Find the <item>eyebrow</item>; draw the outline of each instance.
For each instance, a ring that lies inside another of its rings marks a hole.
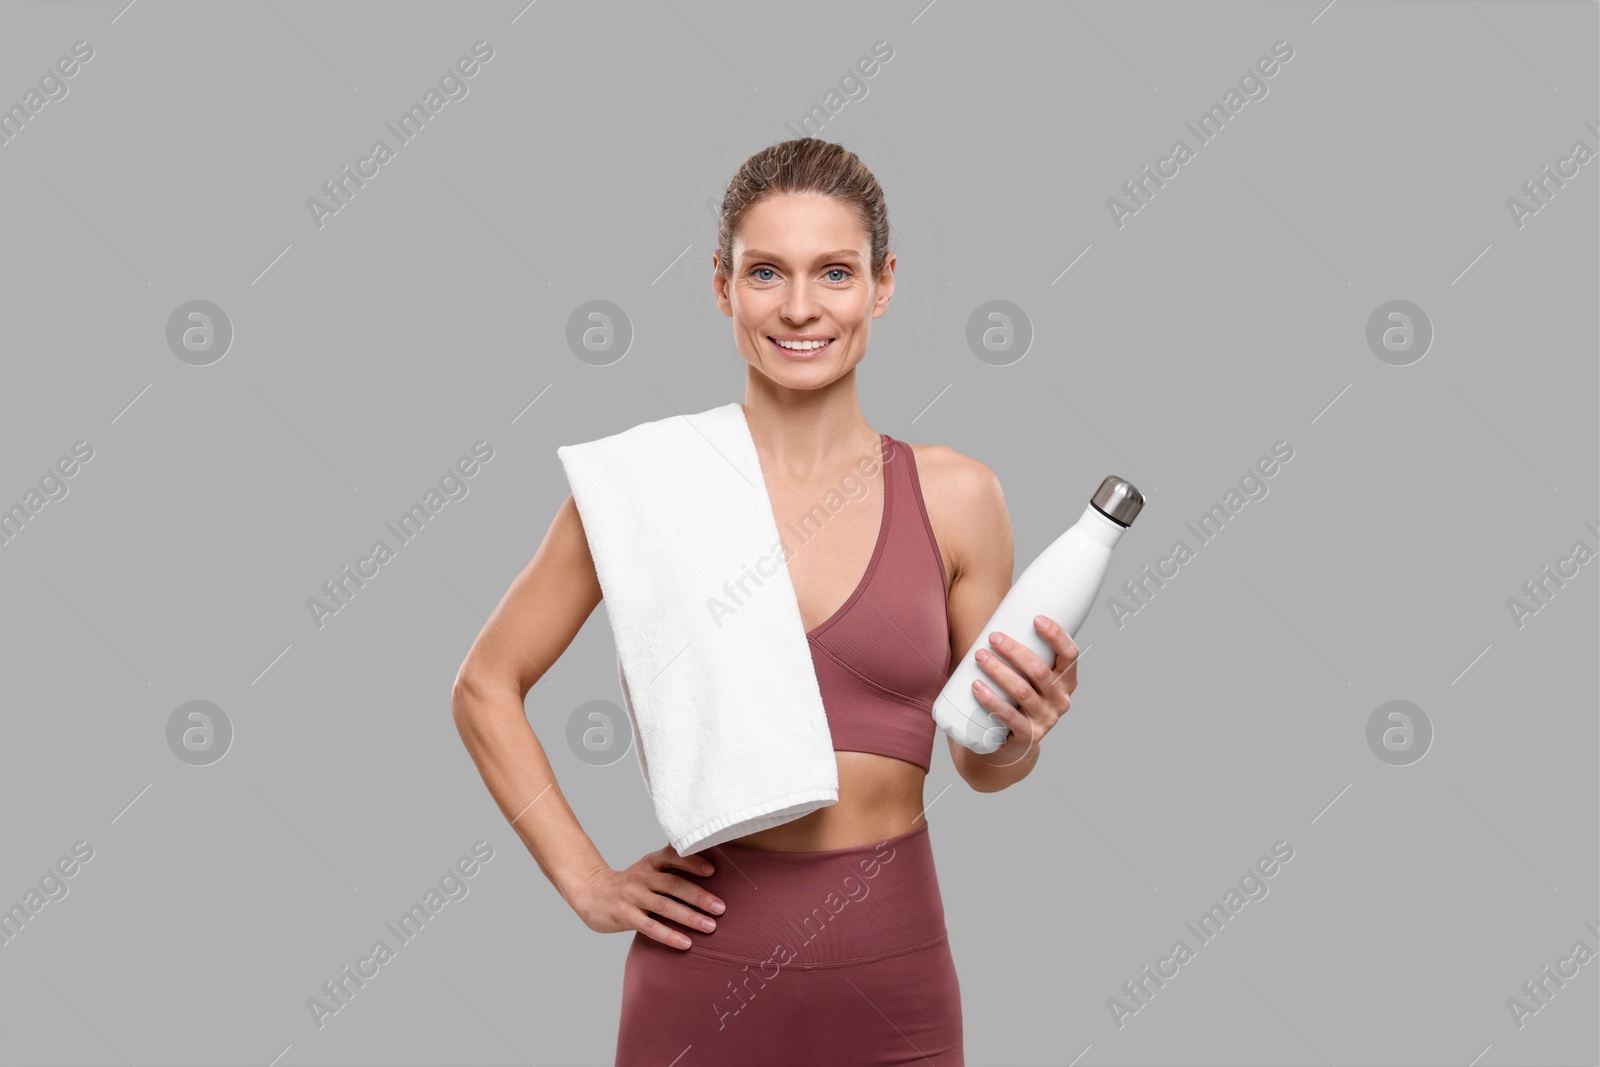
[[[851,249],[837,249],[820,253],[815,257],[819,261],[838,259],[847,259],[859,262],[860,256],[858,251]],[[775,253],[757,249],[745,249],[744,259],[758,258],[782,261],[783,257]]]

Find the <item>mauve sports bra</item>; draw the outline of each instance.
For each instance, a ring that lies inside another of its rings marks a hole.
[[[944,564],[929,522],[911,446],[883,434],[883,513],[876,545],[861,582],[835,613],[807,634],[834,750],[862,751],[902,759],[929,771],[937,727],[932,716],[933,704],[951,671]]]

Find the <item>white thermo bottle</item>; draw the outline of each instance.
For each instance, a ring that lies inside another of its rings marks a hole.
[[[1144,504],[1143,494],[1125,479],[1110,475],[1104,479],[1076,523],[1040,553],[1014,583],[935,700],[933,712],[938,726],[957,742],[981,754],[993,752],[1006,740],[1009,728],[977,701],[971,683],[982,679],[1000,698],[1017,705],[976,662],[975,654],[979,647],[1000,656],[987,642],[987,635],[998,630],[1029,648],[1048,663],[1055,663],[1055,652],[1033,626],[1033,617],[1041,614],[1059,623],[1077,641],[1078,631],[1094,603],[1109,567],[1111,552]],[[1002,662],[1016,666],[1001,655]]]

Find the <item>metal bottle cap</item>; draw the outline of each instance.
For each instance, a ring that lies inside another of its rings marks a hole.
[[[1145,499],[1142,493],[1127,480],[1114,475],[1106,477],[1091,498],[1090,503],[1108,518],[1124,527],[1129,527],[1144,505]]]

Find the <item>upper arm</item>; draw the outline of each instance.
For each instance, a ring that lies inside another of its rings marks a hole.
[[[952,554],[955,566],[949,598],[948,613],[952,652],[960,659],[983,636],[980,631],[1011,587],[1014,567],[1014,547],[1008,512],[998,477],[984,463],[956,453],[955,476],[951,481],[956,507],[952,514]]]
[[[951,451],[948,465],[946,523],[954,566],[948,605],[948,615],[952,654],[957,665],[974,646],[985,639],[984,627],[1012,585],[1014,565],[1013,535],[1002,488],[996,474],[984,463]],[[964,759],[973,751],[947,737],[955,767],[963,774]]]
[[[575,501],[569,493],[560,506],[544,538],[527,566],[518,574],[476,638],[458,672],[455,689],[514,687],[520,699],[563,653],[603,597]]]

